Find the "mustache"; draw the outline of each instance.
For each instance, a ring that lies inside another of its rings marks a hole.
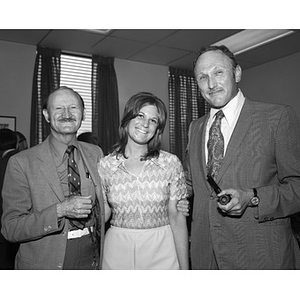
[[[222,90],[221,88],[215,88],[210,90],[209,89],[209,93],[213,93],[218,92]]]
[[[72,116],[67,118],[65,117],[63,117],[59,118],[59,121],[62,122],[67,122],[76,121],[76,118]]]

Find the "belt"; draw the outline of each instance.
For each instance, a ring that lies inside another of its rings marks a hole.
[[[93,231],[93,227],[87,227],[89,228],[85,227],[87,228],[81,229],[70,231],[68,233],[67,239],[72,239],[79,238],[85,236],[89,234],[89,229],[90,229],[92,233]]]

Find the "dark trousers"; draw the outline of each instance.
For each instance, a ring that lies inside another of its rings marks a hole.
[[[16,254],[19,248],[19,243],[11,243],[4,239],[4,238],[1,234],[0,239],[0,270],[13,270],[14,268],[14,263]]]
[[[95,253],[93,244],[90,234],[82,237],[68,240],[67,243],[66,251],[63,268],[65,270],[90,270],[97,269],[98,258],[95,258]]]

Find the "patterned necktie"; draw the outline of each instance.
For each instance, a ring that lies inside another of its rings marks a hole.
[[[208,149],[207,175],[209,173],[212,177],[216,178],[217,175],[222,163],[224,152],[224,139],[223,135],[221,131],[221,121],[224,116],[224,114],[222,110],[221,110],[216,113],[214,122],[213,123],[209,131],[209,137],[207,145]]]
[[[81,183],[80,178],[78,167],[75,161],[74,156],[74,152],[75,146],[72,145],[67,147],[66,153],[68,154],[68,178],[69,194],[72,195],[81,195],[81,191],[80,184]]]
[[[74,152],[75,146],[71,145],[67,148],[66,152],[68,155],[68,177],[69,195],[81,195],[81,188],[80,186],[81,182],[80,177],[79,170],[74,158]],[[82,221],[73,219],[69,219],[70,223],[73,228],[78,228],[83,229],[85,226],[85,222],[83,219]]]

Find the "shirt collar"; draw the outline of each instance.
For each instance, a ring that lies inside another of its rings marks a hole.
[[[232,100],[227,103],[225,107],[222,108],[225,118],[229,125],[232,125],[238,112],[240,112],[245,100],[245,98],[243,94],[239,88],[237,95],[232,99]],[[211,108],[210,113],[210,117],[211,121],[213,119],[215,115],[220,109]]]
[[[69,145],[67,145],[64,143],[63,143],[57,139],[52,135],[50,135],[49,139],[49,143],[51,148],[53,151],[54,155],[55,155],[58,157],[59,161],[63,161],[64,156],[68,146],[70,145],[74,145],[77,150],[79,149],[78,146],[78,142],[76,138],[73,139]]]
[[[110,167],[112,174],[116,172],[121,166],[125,167],[125,157],[121,154],[117,155],[113,155],[117,158],[113,160]],[[151,158],[151,159],[146,161],[146,163],[148,162],[153,163],[160,167],[164,169],[167,169],[168,166],[167,165],[164,161],[160,159],[160,155],[158,158]],[[161,150],[160,152],[162,152]]]

